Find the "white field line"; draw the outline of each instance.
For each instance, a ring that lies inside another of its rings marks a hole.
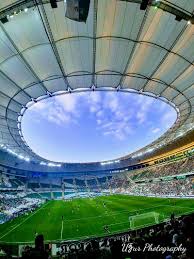
[[[165,207],[172,207],[172,205],[156,205],[158,206],[154,206],[142,209],[129,211],[130,210],[124,210],[119,212],[107,214],[102,214],[97,216],[93,216],[81,218],[70,219],[66,219],[65,221],[70,222],[86,220],[92,219],[99,218],[114,216],[125,213],[125,214],[127,213],[131,214],[132,213],[138,213],[139,215],[139,212],[148,210],[156,208]],[[194,211],[194,207],[193,209],[188,207],[184,207],[176,206],[175,204],[175,208],[181,208],[186,209],[190,211]]]
[[[142,211],[147,210],[154,208],[158,208],[162,206],[167,206],[165,205],[156,205],[158,206],[154,206],[142,209],[129,211],[130,210],[125,210],[113,213],[103,214],[97,216],[93,216],[81,218],[69,219],[65,219],[66,223],[67,222],[82,221],[83,220],[95,219],[100,218],[113,216],[118,215],[125,213],[129,213],[129,214]],[[169,204],[168,206],[170,206]]]
[[[93,216],[81,218],[70,219],[66,219],[64,220],[70,222],[74,221],[78,221],[92,219],[111,216],[119,215],[125,213],[125,214],[127,213],[131,214],[132,213],[138,212],[151,209],[154,208],[158,208],[162,206],[166,206],[164,205],[156,205],[158,206],[154,206],[147,208],[136,210],[128,211],[130,210],[123,210],[118,212],[114,212],[109,214],[109,212],[108,210],[108,214],[104,214],[106,213],[97,216]]]
[[[62,219],[61,232],[61,239],[62,241],[63,231],[63,227],[64,223],[63,225],[63,219]]]
[[[88,236],[84,236],[84,235],[82,236],[78,236],[74,237],[73,241],[74,240],[79,240],[80,238],[82,239],[87,238],[91,237],[89,238],[96,237],[102,237],[106,235]],[[34,242],[35,241],[27,242],[9,242],[9,244],[30,244]],[[45,243],[58,242],[60,242],[62,238],[62,235],[60,240],[45,240]],[[140,225],[135,228],[132,229],[134,230],[142,227],[146,227],[151,225],[149,224],[143,224],[141,225]],[[112,231],[111,230],[111,235],[114,234],[122,233],[120,232],[125,230],[123,230],[122,228],[122,230]],[[113,224],[108,225],[110,226],[113,225],[130,223],[128,221],[126,222],[121,222]],[[171,207],[171,205],[160,205],[158,206],[154,206],[149,208],[157,207],[161,207],[164,206]],[[66,238],[63,240],[67,241],[71,241],[71,239]],[[178,208],[190,209],[192,208],[184,207],[180,207]],[[168,219],[166,218],[165,220],[161,221],[161,223],[167,221]],[[63,232],[61,227],[61,233]],[[177,205],[176,207],[178,207]],[[190,213],[189,211],[188,213]],[[99,217],[98,215],[97,217]]]
[[[107,215],[106,213],[96,216],[93,216],[80,218],[70,219],[65,219],[66,222],[71,222],[85,220],[93,219],[97,218],[101,218],[110,216],[114,216],[119,215],[125,213],[125,214],[127,213],[132,214],[130,213],[135,213],[152,209],[163,207],[172,207],[172,205],[156,205],[158,206],[153,206],[142,209],[136,210],[130,210],[132,211],[127,210],[123,210],[118,212],[114,212],[109,214],[109,210]],[[176,208],[180,208],[189,209],[189,211],[194,210],[194,207],[193,209],[188,207],[183,207],[177,206],[175,205]]]
[[[153,206],[151,207],[138,210],[135,210],[131,211],[125,210],[115,213],[113,213],[106,215],[103,214],[103,215],[87,217],[79,219],[72,219],[67,220],[69,219],[65,220],[69,222],[83,220],[93,218],[95,218],[117,215],[119,214],[128,212],[129,213],[139,212],[143,210],[145,211],[146,210],[155,208],[164,207],[172,207],[172,205],[159,205],[157,206]],[[5,234],[0,237],[1,240],[4,236],[5,236],[12,232],[14,230],[21,225],[35,214],[42,209],[46,209],[45,208],[48,203],[44,205],[32,214],[19,224],[17,225],[9,231]],[[175,205],[173,206],[176,208],[190,209],[189,210],[188,212],[193,211],[194,211],[194,207],[193,209],[188,207],[183,207]],[[61,232],[61,241],[62,239],[64,223],[62,219]],[[11,243],[16,243],[20,244],[25,243],[30,243],[28,242],[8,242]],[[126,222],[118,222],[120,223],[115,223],[116,225],[119,224],[128,223]],[[115,224],[111,224],[109,225],[113,225]]]
[[[0,240],[4,237],[6,236],[14,230],[20,226],[30,218],[33,216],[44,207],[49,203],[44,204],[41,208],[40,208],[33,213],[28,216],[30,217],[25,218],[22,222],[18,224],[7,232],[5,233],[7,234],[2,235],[0,238]]]
[[[159,205],[162,206],[172,207],[175,208],[173,207],[178,208],[188,209],[193,211],[194,209],[194,208],[188,207],[179,206],[175,205]]]
[[[12,225],[8,228],[10,229],[14,228],[18,223]],[[7,233],[5,229],[2,233],[2,234],[6,232]]]

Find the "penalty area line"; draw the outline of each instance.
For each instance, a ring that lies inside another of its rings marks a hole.
[[[6,236],[14,230],[20,226],[30,218],[36,214],[38,212],[44,207],[49,204],[47,203],[45,204],[33,213],[31,214],[21,222],[7,232],[3,235],[0,237],[0,240],[4,237]]]

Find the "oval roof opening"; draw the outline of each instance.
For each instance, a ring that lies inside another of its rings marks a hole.
[[[59,95],[39,101],[26,110],[23,117],[21,126],[23,135],[26,142],[32,150],[40,156],[51,161],[60,162],[91,162],[115,159],[124,156],[141,148],[150,143],[166,132],[174,123],[177,117],[177,114],[173,107],[158,99],[134,93],[101,91],[96,91],[92,92],[87,92]]]

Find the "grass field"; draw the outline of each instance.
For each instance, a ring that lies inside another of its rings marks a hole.
[[[159,214],[159,220],[162,221],[170,217],[170,214],[173,212],[177,215],[185,214],[194,211],[194,200],[188,199],[174,199],[158,198],[138,197],[122,195],[112,195],[110,196],[103,196],[95,198],[74,199],[73,201],[69,201],[57,200],[49,201],[30,214],[23,216],[17,218],[4,224],[0,225],[0,242],[15,243],[29,243],[34,241],[35,233],[43,234],[46,241],[63,240],[72,240],[95,236],[103,236],[108,234],[104,229],[103,225],[108,225],[110,232],[115,233],[123,232],[130,229],[129,216],[138,215],[146,215],[150,212],[155,212]],[[134,228],[139,228],[145,225],[149,225],[154,224],[154,221],[146,217],[139,217]]]

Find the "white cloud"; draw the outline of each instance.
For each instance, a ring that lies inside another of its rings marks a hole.
[[[38,115],[45,119],[58,125],[68,125],[71,123],[77,123],[77,119],[79,116],[79,112],[78,105],[80,97],[79,95],[67,94],[68,95],[63,95],[50,98],[52,99],[47,99],[39,102],[34,105],[35,109],[33,109]]]
[[[139,124],[142,124],[145,120],[147,116],[147,112],[143,111],[139,111],[138,113],[137,111],[137,117]]]
[[[104,115],[104,111],[103,110],[99,110],[96,114],[96,115],[98,118],[102,118]]]
[[[90,107],[90,111],[91,113],[95,113],[98,112],[99,108],[99,106],[95,105],[91,105]]]
[[[133,134],[134,131],[133,131],[132,127],[130,127],[129,123],[128,123],[125,121],[121,122],[117,121],[110,121],[112,122],[101,123],[100,127],[99,129],[104,132],[103,133],[105,136],[108,135],[117,139],[122,140],[126,139],[129,135]]]
[[[141,124],[145,122],[147,118],[148,114],[153,107],[154,99],[150,97],[146,97],[142,95],[137,98],[137,102],[139,109],[137,113],[137,117],[139,124]]]
[[[44,100],[40,101],[36,103],[32,106],[34,110],[34,108],[37,110],[42,110],[46,108],[47,106],[48,108],[48,103],[46,101],[48,100]]]
[[[108,92],[105,96],[104,101],[104,107],[109,109],[113,112],[116,112],[119,107],[119,96],[112,92]]]
[[[159,108],[160,111],[162,112],[166,111],[165,110],[168,106],[165,102],[161,102],[161,104]]]
[[[159,128],[154,128],[153,130],[152,128],[152,133],[156,134],[156,133],[160,132],[161,129]]]
[[[53,97],[51,99],[47,99],[39,102],[34,105],[35,106],[36,106],[34,111],[41,117],[58,125],[68,125],[71,123],[78,123],[79,116],[80,116],[83,111],[83,107],[89,108],[89,112],[93,113],[97,113],[98,111],[98,115],[102,114],[102,112],[100,112],[101,108],[100,104],[101,100],[101,98],[100,94],[95,92],[96,93],[90,92],[92,93],[77,93],[67,94],[59,96]]]
[[[95,114],[96,118],[97,126],[97,130],[103,134],[105,136],[109,136],[116,139],[123,140],[130,134],[134,133],[133,132],[131,125],[129,127],[129,123],[131,116],[132,118],[132,114],[131,110],[126,109],[127,98],[125,98],[125,102],[123,104],[122,99],[124,98],[120,99],[120,93],[116,94],[112,92],[107,92],[103,97],[103,99],[98,97],[92,100],[95,102],[89,103],[93,105],[89,109]]]
[[[161,119],[161,123],[165,129],[169,128],[175,120],[176,118],[176,114],[174,110],[172,109],[167,112],[165,113],[164,114]]]
[[[55,96],[55,101],[58,105],[62,106],[64,111],[72,113],[76,112],[77,104],[80,97],[78,94],[65,94],[67,95],[62,95],[57,97],[57,100]]]
[[[88,101],[91,103],[100,103],[101,101],[101,96],[99,92],[90,92],[87,96]]]
[[[41,101],[36,104],[37,108],[37,113],[47,120],[57,124],[58,125],[63,125],[78,124],[80,118],[84,111],[88,115],[92,114],[92,118],[95,118],[97,131],[105,136],[109,136],[116,139],[122,140],[126,139],[129,135],[134,134],[135,130],[134,126],[135,124],[135,117],[139,125],[144,124],[147,119],[149,112],[153,111],[154,107],[154,99],[140,95],[139,96],[135,95],[131,98],[124,97],[119,93],[107,92],[104,96],[99,92],[92,92],[88,93],[82,93],[68,94],[55,97],[52,97],[50,102],[46,101]],[[171,113],[163,115],[162,123],[169,125],[169,120],[171,120],[173,115]],[[161,129],[152,127],[152,133],[156,134]]]
[[[83,102],[84,102],[88,104],[90,108],[89,108],[91,113],[96,113],[101,110],[101,97],[99,92],[89,92],[91,93],[87,93],[83,98]]]
[[[98,119],[97,120],[97,125],[101,125],[102,124],[102,120]]]

